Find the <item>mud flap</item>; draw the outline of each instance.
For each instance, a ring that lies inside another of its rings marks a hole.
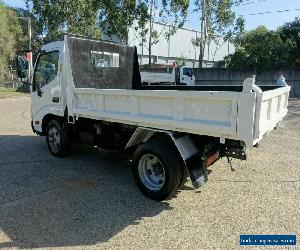
[[[188,170],[191,180],[192,184],[195,189],[197,189],[204,185],[208,180],[207,171],[206,172],[205,162],[201,159],[202,157],[203,156],[199,153],[185,160],[186,166]]]

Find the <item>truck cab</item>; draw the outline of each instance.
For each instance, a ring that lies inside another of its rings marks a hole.
[[[193,68],[187,66],[183,66],[181,67],[180,68],[180,84],[191,85],[195,85],[195,78],[193,70]]]

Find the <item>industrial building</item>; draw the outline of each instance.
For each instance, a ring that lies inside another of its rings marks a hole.
[[[198,68],[199,48],[193,45],[192,40],[200,37],[200,33],[199,31],[186,28],[179,28],[176,33],[167,40],[164,34],[171,26],[158,22],[154,22],[153,29],[157,31],[158,34],[160,34],[158,43],[152,45],[152,53],[151,59],[152,63],[161,64],[167,64],[172,65],[174,61],[184,59],[185,65]],[[212,67],[216,65],[216,62],[223,60],[224,57],[234,52],[234,48],[233,44],[226,42],[220,37],[218,43],[212,42],[207,46],[206,46],[204,58],[203,67]],[[129,29],[129,45],[137,47],[140,63],[141,64],[147,64],[149,60],[148,59],[149,52],[148,47],[148,36],[145,43],[142,43],[142,39],[139,35],[140,31],[133,28]]]

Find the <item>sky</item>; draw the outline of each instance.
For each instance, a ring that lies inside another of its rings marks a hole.
[[[248,30],[253,29],[260,25],[264,25],[270,29],[275,29],[280,26],[287,22],[294,21],[295,17],[300,16],[300,0],[243,0],[244,4],[234,8],[236,15],[241,15],[245,18],[246,22],[246,29]],[[200,26],[199,13],[192,13],[193,7],[190,7],[190,13],[184,26],[188,28],[199,30]],[[26,8],[24,0],[3,0],[8,5],[14,7],[19,7]],[[264,12],[273,12],[271,13],[258,15],[257,13],[262,13]],[[282,11],[284,10],[293,10],[280,13],[275,11]],[[190,0],[191,4],[194,0]]]

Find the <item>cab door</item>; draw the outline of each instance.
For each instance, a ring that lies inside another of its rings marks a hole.
[[[32,120],[33,126],[36,131],[42,132],[42,121],[43,117],[47,114],[57,114],[61,101],[61,79],[59,67],[60,55],[59,50],[55,50],[47,52],[42,52],[38,57],[35,66],[32,83],[32,90],[31,94],[32,100],[32,105],[31,109],[32,113]]]

